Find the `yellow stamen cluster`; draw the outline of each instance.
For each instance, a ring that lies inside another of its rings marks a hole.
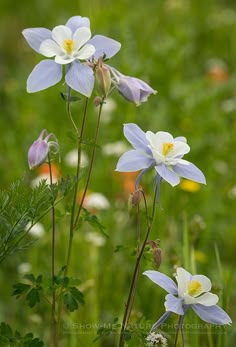
[[[202,287],[200,282],[193,280],[189,282],[188,287],[188,293],[190,296],[195,297],[199,295],[202,291]]]
[[[72,39],[68,39],[64,40],[64,47],[67,53],[67,54],[71,54],[73,50],[74,46],[74,43]]]
[[[173,143],[164,143],[163,146],[162,150],[162,154],[165,156],[173,149],[174,145]]]

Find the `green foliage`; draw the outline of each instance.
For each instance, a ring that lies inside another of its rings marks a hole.
[[[3,322],[2,322],[0,326],[0,346],[3,347],[40,347],[44,346],[44,343],[38,338],[34,338],[33,334],[31,333],[27,333],[27,334],[23,336],[17,331],[13,332],[12,328],[7,324]]]
[[[72,312],[78,309],[80,304],[84,304],[84,296],[82,292],[77,289],[79,288],[68,286],[70,287],[67,287],[66,291],[63,297],[64,299],[64,303],[68,311]]]
[[[14,290],[12,295],[16,297],[18,299],[22,297],[23,296],[25,296],[27,302],[29,307],[33,308],[36,304],[40,302],[40,292],[41,292],[43,288],[42,287],[43,275],[39,275],[36,279],[33,274],[27,274],[23,277],[30,282],[30,284],[20,283],[15,284],[14,286]]]
[[[22,181],[17,182],[12,184],[8,190],[2,191],[0,193],[0,207],[1,205],[0,214],[0,263],[8,255],[12,254],[29,246],[29,243],[24,243],[24,238],[28,233],[31,228],[51,207],[51,198],[50,189],[46,182],[47,181],[41,181],[37,187],[31,188]]]
[[[83,208],[83,212],[80,218],[80,226],[82,222],[88,222],[90,226],[91,226],[105,236],[107,237],[109,236],[105,233],[106,227],[101,224],[97,216],[88,211],[87,209]]]

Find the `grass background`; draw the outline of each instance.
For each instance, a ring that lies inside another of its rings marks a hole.
[[[34,65],[43,58],[30,49],[21,34],[22,29],[37,26],[50,28],[65,23],[73,14],[90,17],[92,33],[106,35],[122,43],[122,50],[112,59],[111,64],[125,74],[143,79],[159,92],[156,96],[151,96],[148,102],[137,108],[123,99],[114,92],[111,97],[115,106],[102,123],[98,150],[90,188],[90,192],[102,192],[112,204],[108,210],[96,212],[110,238],[99,248],[94,240],[88,241],[89,226],[85,225],[75,236],[71,273],[80,278],[87,302],[78,312],[64,319],[68,323],[63,332],[63,346],[91,346],[97,330],[89,327],[79,329],[76,324],[93,324],[110,322],[116,317],[121,318],[134,262],[133,249],[135,245],[136,226],[135,217],[129,218],[127,204],[130,178],[114,173],[118,156],[105,156],[103,149],[107,143],[122,141],[127,144],[123,136],[122,123],[135,122],[145,131],[167,131],[176,136],[185,135],[192,150],[185,158],[196,164],[206,174],[207,186],[191,193],[181,186],[174,188],[162,183],[161,202],[162,207],[157,212],[151,238],[161,239],[162,263],[160,270],[171,276],[175,266],[188,264],[186,257],[187,247],[183,234],[188,237],[192,259],[189,269],[209,276],[213,283],[213,289],[221,298],[220,304],[225,308],[232,318],[236,319],[235,266],[235,250],[236,238],[235,215],[236,184],[235,177],[236,159],[234,150],[236,146],[236,91],[235,87],[236,75],[236,6],[234,1],[149,0],[144,2],[127,0],[113,1],[98,0],[69,2],[48,0],[19,2],[2,0],[0,6],[0,125],[1,129],[0,148],[0,189],[6,189],[11,182],[24,176],[28,183],[38,174],[29,172],[27,164],[27,150],[43,128],[57,135],[61,148],[61,175],[73,174],[63,158],[75,146],[68,135],[71,129],[60,93],[65,88],[61,83],[47,90],[31,95],[26,93],[26,80]],[[50,272],[50,227],[46,217],[44,223],[46,233],[28,251],[17,254],[5,260],[0,269],[0,319],[8,322],[16,329],[23,331],[33,331],[46,341],[48,334],[47,307],[43,304],[30,311],[23,302],[17,302],[11,296],[13,284],[20,279],[19,263],[31,263],[33,273]],[[164,292],[141,275],[132,321],[136,322],[143,316],[152,323],[164,312]],[[213,341],[205,334],[188,334],[186,344],[192,346],[233,346],[236,332],[234,325],[218,338],[213,334]],[[58,220],[57,269],[64,264],[65,250],[68,234],[67,229],[68,217]],[[86,134],[88,138],[93,136],[97,111],[91,102],[89,106],[89,116],[86,127]],[[151,203],[152,190],[151,186],[152,176],[151,172],[141,181]],[[82,111],[82,103],[74,103],[72,112],[79,123]],[[116,336],[101,339],[100,346],[115,346]],[[147,258],[142,263],[141,271],[152,268]],[[124,250],[115,253],[116,245],[124,245]],[[216,259],[216,253],[220,256],[221,271]],[[90,155],[91,148],[85,146],[84,151]],[[66,211],[63,204],[59,211]]]

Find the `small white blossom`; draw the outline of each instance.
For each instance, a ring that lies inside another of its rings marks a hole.
[[[152,332],[147,336],[146,341],[146,346],[151,347],[155,346],[166,347],[168,346],[167,341],[167,339],[161,334],[153,332]]]

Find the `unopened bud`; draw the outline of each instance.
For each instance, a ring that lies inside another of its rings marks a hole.
[[[96,69],[96,76],[98,84],[103,96],[107,96],[111,86],[111,77],[109,68],[103,64],[103,61],[101,56],[98,61],[98,65]]]
[[[54,153],[58,153],[59,151],[59,145],[56,138],[54,134],[50,133],[52,134],[47,135],[47,131],[44,129],[41,133],[39,137],[31,146],[28,152],[28,159],[29,169],[33,169],[39,166],[44,163],[47,159],[50,148],[54,148]],[[54,137],[57,141],[49,141],[50,137]],[[47,136],[44,138],[45,134]]]
[[[96,96],[94,99],[94,103],[95,107],[96,107],[100,106],[103,101],[103,100],[100,96]]]
[[[155,241],[151,240],[147,242],[147,243],[151,245],[151,251],[153,258],[154,265],[158,268],[157,269],[160,267],[162,259],[162,252],[160,247],[159,246],[159,240]]]
[[[142,194],[140,189],[137,189],[137,190],[131,193],[128,200],[128,210],[130,211],[139,204],[142,197]]]

